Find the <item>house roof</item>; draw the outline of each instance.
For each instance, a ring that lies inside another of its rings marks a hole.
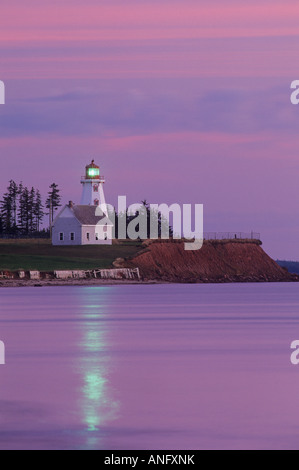
[[[100,216],[96,216],[96,211],[97,207],[96,206],[84,205],[74,205],[71,209],[73,212],[78,221],[83,225],[97,225],[100,221],[101,220],[105,218],[105,215]]]

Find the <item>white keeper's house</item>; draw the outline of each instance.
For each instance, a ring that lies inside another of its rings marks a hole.
[[[79,245],[91,245],[112,244],[112,238],[113,224],[108,218],[107,208],[104,195],[103,185],[105,182],[104,176],[100,176],[100,170],[93,160],[90,165],[86,165],[86,171],[85,176],[80,180],[83,187],[81,202],[77,205],[70,201],[68,205],[64,206],[54,220],[52,227],[52,244],[56,246]]]

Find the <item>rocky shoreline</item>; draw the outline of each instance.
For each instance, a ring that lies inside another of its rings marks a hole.
[[[4,272],[0,273],[0,287],[28,287],[73,286],[130,285],[143,284],[188,283],[238,283],[271,282],[299,282],[299,276],[288,272],[286,268],[280,266],[263,251],[260,240],[221,240],[205,241],[202,248],[196,251],[184,251],[184,241],[172,240],[161,240],[151,241],[143,242],[143,249],[133,257],[128,259],[118,258],[113,264],[113,268],[84,271],[57,271],[49,273],[34,271]]]
[[[67,280],[61,280],[51,279],[35,281],[33,280],[20,280],[11,279],[7,280],[0,280],[0,288],[6,288],[29,287],[47,287],[70,286],[102,286],[125,285],[148,284],[156,284],[159,282],[152,281],[120,280],[89,279],[85,279],[75,280],[71,279]]]

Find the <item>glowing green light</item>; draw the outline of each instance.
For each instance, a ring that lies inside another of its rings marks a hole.
[[[99,176],[100,172],[99,169],[94,168],[90,168],[89,170],[88,168],[88,174],[90,177]]]

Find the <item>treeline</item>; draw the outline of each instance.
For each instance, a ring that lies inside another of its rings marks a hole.
[[[142,239],[147,239],[151,238],[151,226],[153,225],[157,231],[156,236],[160,239],[162,235],[172,237],[173,235],[173,229],[169,222],[169,220],[158,211],[154,211],[150,208],[150,204],[145,200],[143,200],[138,211],[134,215],[130,215],[127,208],[126,212],[118,213],[115,208],[114,213],[114,217],[110,217],[114,222],[114,235],[116,239],[123,239],[124,237],[123,229],[125,226],[127,237],[132,239],[136,232],[140,234]],[[132,231],[129,237],[128,231]]]
[[[294,261],[280,260],[276,260],[277,264],[278,264],[282,267],[286,268],[290,273],[298,274],[299,276],[299,262]]]
[[[42,226],[45,215],[49,215],[49,222],[53,220],[55,211],[61,206],[60,201],[61,200],[60,191],[54,182],[50,187],[47,199],[43,203],[40,191],[33,187],[30,189],[22,183],[17,184],[15,181],[11,180],[7,189],[0,201],[0,235],[8,236],[24,236],[41,235],[45,236],[50,233],[48,229],[42,228]]]

